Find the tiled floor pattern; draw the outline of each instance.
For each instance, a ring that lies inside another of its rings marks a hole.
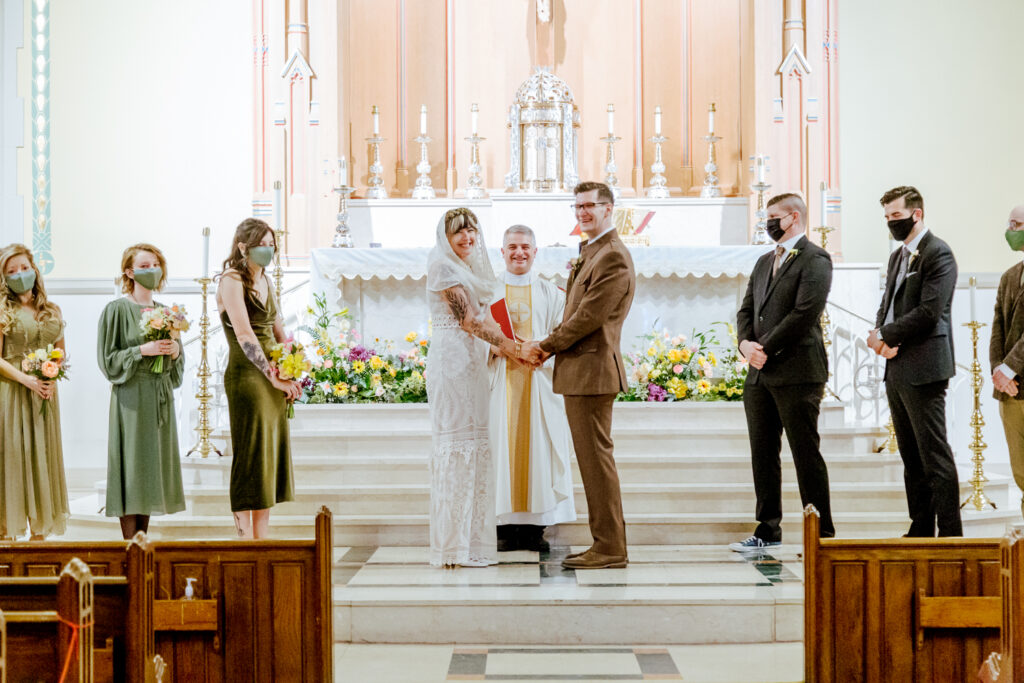
[[[673,680],[691,683],[795,683],[803,680],[803,648],[799,642],[743,645],[702,645],[659,647],[506,647],[431,645],[335,645],[335,682],[342,683],[438,683],[448,681],[493,680],[516,681],[606,681]]]

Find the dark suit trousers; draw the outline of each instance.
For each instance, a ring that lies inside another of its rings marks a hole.
[[[589,525],[594,540],[593,549],[596,553],[626,557],[626,536],[619,481],[613,453],[613,442],[611,436],[612,412],[615,394],[601,395],[564,395],[564,403],[587,502]]]
[[[792,452],[802,505],[813,504],[820,514],[820,537],[833,537],[835,533],[831,512],[828,474],[825,462],[820,452],[820,439],[817,425],[825,383],[814,383],[773,387],[762,384],[748,384],[744,390],[743,402],[749,433],[756,500],[756,518],[759,523],[753,534],[765,541],[781,541],[782,500],[781,437],[784,429]]]
[[[959,503],[959,482],[953,454],[946,435],[945,396],[948,385],[948,380],[919,385],[887,380],[886,390],[900,453],[905,467],[904,476],[911,526],[907,536],[918,537],[934,537],[937,523],[939,536],[963,536]]]

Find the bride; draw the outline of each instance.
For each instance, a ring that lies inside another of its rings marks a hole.
[[[506,338],[489,314],[489,304],[495,295],[496,284],[476,215],[465,207],[449,210],[437,225],[436,243],[428,258],[427,295],[432,324],[432,338],[427,361],[426,387],[433,431],[433,451],[431,457],[430,563],[434,566],[481,567],[497,563],[495,508],[495,478],[488,437],[488,384],[486,364],[489,343],[510,357],[520,356],[521,344]]]

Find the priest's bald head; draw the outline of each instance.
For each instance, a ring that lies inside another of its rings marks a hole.
[[[527,226],[517,224],[510,227],[505,231],[501,250],[505,263],[507,271],[512,274],[521,275],[528,273],[532,266],[537,250],[535,236],[533,230]]]

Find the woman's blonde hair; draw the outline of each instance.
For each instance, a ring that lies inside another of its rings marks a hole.
[[[8,286],[5,273],[7,265],[12,258],[21,255],[26,257],[31,267],[35,271],[36,279],[32,289],[33,305],[36,311],[36,319],[41,321],[60,317],[59,307],[48,301],[41,273],[35,263],[31,252],[25,245],[16,243],[7,246],[0,250],[0,333],[6,335],[14,322],[14,315],[21,306],[19,295],[14,293]]]
[[[137,254],[144,251],[155,255],[163,275],[154,291],[160,291],[166,283],[168,275],[166,260],[161,251],[152,244],[144,243],[139,243],[129,247],[123,252],[121,266],[121,273],[116,281],[121,287],[121,291],[125,294],[132,294],[134,290],[135,280],[126,276],[125,271],[133,267],[134,259]]]

